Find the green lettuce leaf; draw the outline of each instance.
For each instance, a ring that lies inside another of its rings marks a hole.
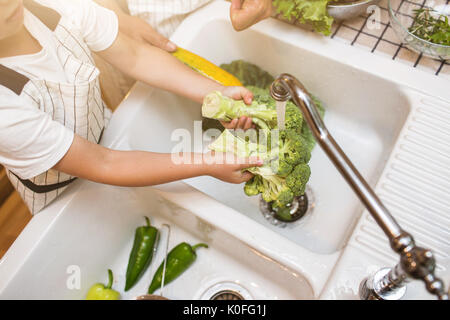
[[[327,13],[327,6],[330,0],[276,0],[273,2],[278,14],[279,13],[289,20],[294,19],[302,23],[313,25],[314,30],[325,35],[331,35],[331,27],[334,19]]]

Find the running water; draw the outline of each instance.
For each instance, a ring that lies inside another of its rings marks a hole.
[[[280,130],[284,130],[285,128],[285,109],[287,101],[276,101],[277,118],[278,128]]]

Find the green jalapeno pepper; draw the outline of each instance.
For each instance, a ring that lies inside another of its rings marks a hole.
[[[145,217],[146,221],[146,226],[141,226],[136,229],[133,247],[130,254],[129,259],[126,276],[125,292],[126,291],[133,287],[148,267],[152,259],[155,246],[158,234],[158,230],[154,227],[150,225],[150,221],[148,217]]]
[[[197,256],[195,250],[199,247],[203,247],[208,248],[207,244],[201,243],[191,247],[188,243],[184,242],[176,246],[169,252],[167,256],[165,277],[164,278],[164,283],[167,284],[175,279],[188,269],[191,264],[195,261]],[[164,260],[157,270],[153,278],[150,286],[147,293],[151,294],[159,288],[161,287],[163,274]]]
[[[86,298],[88,300],[119,300],[120,298],[120,293],[112,289],[111,289],[113,282],[113,275],[112,271],[108,268],[108,279],[109,277],[108,283],[106,286],[100,283],[97,283],[92,286],[88,292]]]

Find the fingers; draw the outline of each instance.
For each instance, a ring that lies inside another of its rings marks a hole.
[[[244,126],[243,130],[247,130],[253,127],[253,123],[251,118],[250,117],[248,118],[247,119]]]
[[[242,4],[242,1],[240,0],[232,0],[231,3],[231,8],[234,9],[240,9]]]
[[[227,129],[231,130],[236,129],[237,123],[238,123],[238,119],[233,119],[232,121],[228,122],[220,121],[223,126]]]
[[[233,119],[232,121],[228,122],[220,121],[221,123],[226,129],[233,130],[241,129],[245,131],[251,128],[252,128],[256,127],[253,125],[252,118],[243,116],[238,119]]]
[[[240,117],[237,124],[236,129],[243,129],[247,120],[247,117]]]
[[[237,1],[232,1],[232,5],[230,9],[230,16],[232,24],[236,31],[240,31],[245,29],[257,23],[262,20],[271,16],[272,10],[272,0],[249,0],[239,1],[235,0]]]
[[[241,170],[244,169],[257,166],[257,167],[263,165],[263,160],[257,157],[248,157],[250,158],[243,159],[239,159],[239,163],[240,162],[237,166],[237,169]]]
[[[172,42],[171,41],[160,34],[152,28],[148,27],[145,31],[143,36],[146,41],[150,43],[150,44],[168,52],[174,52],[177,48],[177,46]]]
[[[244,87],[240,86],[224,86],[222,90],[222,93],[226,96],[233,98],[235,100],[243,100],[249,106],[252,102],[253,98],[253,94],[251,91]]]
[[[230,15],[231,21],[233,26],[236,31],[241,31],[249,27],[257,22],[257,19],[260,13],[253,10],[247,10],[239,5],[239,6],[235,5],[237,6],[232,6],[230,10]]]
[[[241,87],[241,96],[244,101],[247,105],[250,105],[252,103],[253,97],[253,93],[249,90],[243,87]]]
[[[246,182],[250,180],[254,175],[247,171],[245,171],[241,173],[241,182]]]

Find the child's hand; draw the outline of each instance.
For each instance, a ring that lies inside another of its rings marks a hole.
[[[131,38],[143,43],[152,45],[157,47],[168,52],[174,52],[177,48],[177,46],[154,29],[145,21],[140,18],[123,13],[123,14],[118,15],[119,19],[119,26],[121,31]]]
[[[251,91],[244,87],[240,86],[224,86],[222,90],[220,90],[222,93],[224,95],[234,99],[235,100],[243,100],[249,106],[252,102],[253,98],[253,94]]]
[[[244,159],[238,159],[235,155],[224,153],[220,153],[210,152],[205,155],[212,158],[214,162],[210,164],[207,164],[208,168],[207,169],[208,175],[209,175],[222,181],[237,184],[239,184],[250,180],[254,175],[247,171],[243,171],[243,169],[262,165],[263,161],[256,157],[252,157]]]
[[[232,98],[236,100],[242,100],[248,105],[252,104],[253,97],[253,93],[249,90],[244,87],[234,86],[227,86],[229,87],[224,87],[221,91],[224,95]],[[234,119],[229,122],[220,121],[225,128],[230,130],[237,129],[247,130],[255,127],[252,123],[252,118],[243,116],[238,119]]]

